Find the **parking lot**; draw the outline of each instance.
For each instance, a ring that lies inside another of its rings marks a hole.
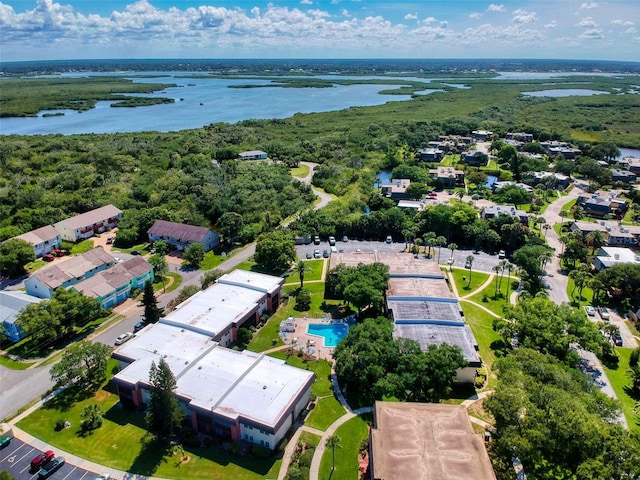
[[[30,463],[33,458],[41,452],[41,451],[13,437],[10,443],[0,451],[0,470],[9,472],[16,480],[34,480],[38,479],[38,471],[32,471],[30,467]],[[62,480],[92,480],[96,478],[98,474],[79,468],[67,463],[66,463],[48,478]]]
[[[404,251],[405,247],[405,242],[398,242],[388,243],[380,241],[356,240],[350,240],[343,242],[339,237],[336,242],[336,247],[340,253],[352,253],[357,251],[366,252],[371,252],[375,251],[379,252],[400,253]],[[480,252],[476,253],[470,250],[456,250],[453,255],[454,259],[453,266],[463,268],[465,264],[465,258],[471,254],[474,258],[471,269],[490,273],[493,267],[501,261],[497,255],[491,255],[484,252]],[[321,241],[319,245],[310,244],[296,246],[298,258],[303,259],[307,258],[307,253],[313,254],[315,250],[319,250],[321,255],[325,251],[330,252],[330,246],[328,241]],[[446,266],[451,254],[450,250],[442,246],[440,253],[440,264]],[[418,259],[432,261],[438,258],[438,250],[436,247],[435,252],[434,259],[425,259],[423,252],[419,255]],[[425,250],[422,246],[421,252]]]

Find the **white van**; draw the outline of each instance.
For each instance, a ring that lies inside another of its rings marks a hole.
[[[338,250],[336,246],[331,246],[330,248],[330,252],[333,253],[338,253]]]

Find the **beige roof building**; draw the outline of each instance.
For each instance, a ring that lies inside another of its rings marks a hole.
[[[374,426],[370,433],[370,479],[378,480],[495,480],[495,475],[481,435],[474,434],[466,408],[461,405],[383,402],[377,401],[374,410]]]
[[[122,215],[122,211],[112,205],[107,205],[63,220],[54,224],[55,229],[60,233],[62,239],[76,242],[90,237],[97,233],[116,227]]]
[[[52,225],[48,225],[17,236],[15,238],[26,241],[34,247],[34,253],[36,257],[40,257],[51,252],[53,250],[60,247],[62,239],[58,231]]]

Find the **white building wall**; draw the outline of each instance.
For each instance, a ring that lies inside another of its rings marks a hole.
[[[245,425],[240,423],[241,434],[241,438],[246,441],[259,445],[263,446],[270,449],[274,449],[280,438],[275,435],[271,434],[250,425]]]
[[[43,299],[50,299],[52,296],[52,291],[48,287],[43,284],[36,278],[32,276],[25,281],[26,293]]]

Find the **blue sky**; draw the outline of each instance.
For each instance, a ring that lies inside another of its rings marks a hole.
[[[498,1],[454,0],[407,0],[401,1],[361,0],[0,0],[0,61],[59,59],[144,58],[530,58],[622,60],[640,61],[640,0],[585,1],[563,0]]]

